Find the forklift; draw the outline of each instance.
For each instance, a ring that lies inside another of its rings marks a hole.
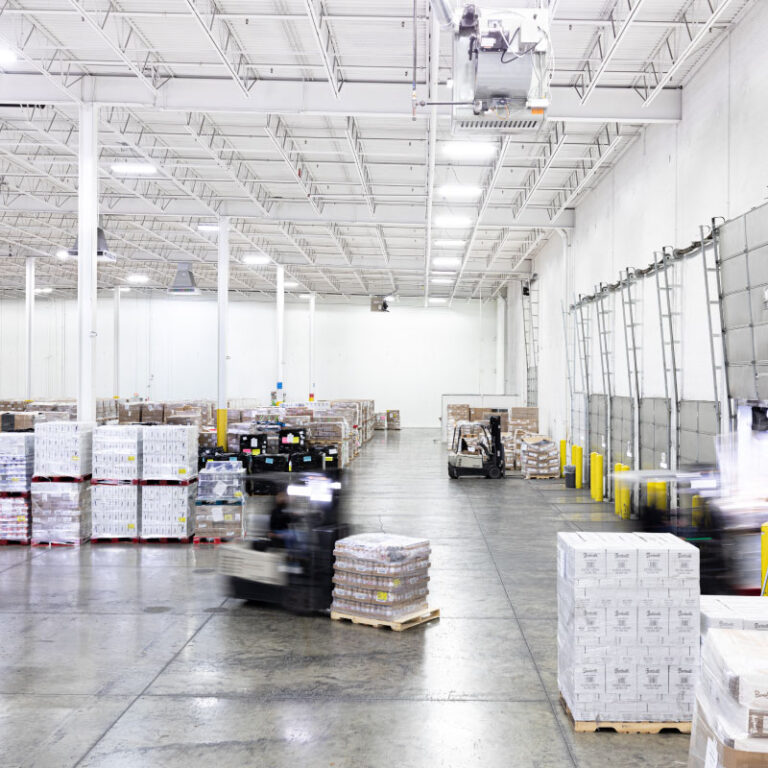
[[[455,428],[448,459],[448,474],[451,479],[457,479],[462,476],[484,476],[490,479],[499,479],[505,475],[505,455],[501,437],[500,416],[491,416],[488,425],[481,422],[459,422]],[[469,450],[469,439],[476,440],[476,451]]]

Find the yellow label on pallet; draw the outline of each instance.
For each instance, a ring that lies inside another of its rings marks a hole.
[[[234,497],[238,498],[242,497],[242,492],[238,491],[235,491],[234,493]]]
[[[131,530],[135,529],[135,525],[129,523],[127,526],[127,528]]]
[[[26,518],[25,516],[17,516],[17,522],[25,522]]]
[[[178,470],[178,474],[183,475],[187,473],[187,472],[186,468],[181,468]]]
[[[230,514],[226,514],[223,516],[225,521],[231,521],[233,518],[234,517]]]
[[[376,599],[380,601],[386,601],[388,598],[388,593],[384,591],[378,591],[376,594]]]
[[[181,523],[185,523],[186,521],[186,517],[181,517],[177,520]]]
[[[399,586],[401,582],[402,581],[398,578],[395,578],[393,581],[393,585],[395,586]]]
[[[129,455],[127,458],[128,461],[131,462],[135,461],[137,457]]]

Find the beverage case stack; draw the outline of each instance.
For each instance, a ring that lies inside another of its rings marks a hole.
[[[337,541],[334,550],[334,583],[332,612],[346,616],[396,621],[422,614],[428,609],[427,603],[431,547],[428,540],[383,533],[371,533],[351,536]]]
[[[558,533],[558,678],[560,691],[575,721],[632,722],[691,722],[693,712],[694,689],[699,663],[699,551],[671,534]]]
[[[81,544],[91,537],[91,516],[90,479],[92,468],[92,444],[95,424],[89,422],[63,421],[39,423],[35,425],[34,470],[31,486],[32,541],[36,544]]]
[[[768,631],[768,601],[764,597],[736,595],[702,595],[700,602],[701,628],[702,643],[704,642],[709,629],[740,629],[758,631]]]
[[[768,764],[768,633],[754,630],[736,630],[713,628],[708,631],[702,647],[702,669],[696,697],[696,707],[688,761],[689,768],[766,768]]]
[[[143,435],[143,463],[141,533],[141,539],[156,539],[160,538],[189,539],[194,529],[194,503],[196,495],[194,484],[197,478],[197,451],[198,437],[196,427],[187,425],[144,426]]]
[[[93,453],[92,506],[92,538],[138,538],[140,531],[140,510],[141,496],[139,484],[142,468],[142,444],[143,428],[138,425],[98,426],[94,432]]]
[[[31,535],[30,499],[29,499],[34,463],[34,435],[30,433],[0,433],[0,541],[28,543]]]
[[[242,536],[245,471],[240,461],[208,461],[199,474],[195,515],[195,537],[207,539],[236,539]]]

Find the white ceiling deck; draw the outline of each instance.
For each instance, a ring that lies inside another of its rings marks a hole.
[[[491,138],[499,145],[488,159],[455,159],[446,153],[452,137],[447,107],[432,122],[428,105],[411,110],[415,28],[417,100],[449,99],[451,41],[441,33],[436,89],[430,90],[430,6],[423,0],[411,0],[163,0],[8,0],[0,10],[0,47],[12,48],[18,60],[0,71],[0,296],[18,295],[24,286],[25,257],[36,256],[37,285],[54,289],[50,296],[71,294],[77,283],[76,264],[54,254],[72,246],[77,230],[78,102],[92,97],[99,102],[101,222],[118,263],[99,265],[99,288],[124,285],[129,273],[147,274],[146,291],[163,290],[171,281],[177,261],[189,261],[202,289],[216,289],[216,233],[197,230],[225,214],[231,220],[231,289],[240,297],[274,293],[275,266],[249,266],[242,261],[247,254],[264,254],[285,267],[295,294],[317,292],[324,300],[345,301],[371,295],[451,299],[490,298],[530,272],[530,259],[557,227],[569,226],[577,200],[600,179],[646,123],[661,113],[642,109],[645,101],[667,104],[750,0],[618,0],[553,0],[552,39],[556,62],[551,117],[536,130]],[[110,169],[114,163],[151,160],[158,172],[151,176],[118,176]],[[485,190],[481,199],[445,200],[440,191],[445,184],[475,185]],[[435,136],[434,183],[429,185],[430,133]],[[437,256],[456,257],[455,268],[428,265]],[[424,285],[432,270],[457,273],[440,277]],[[432,203],[431,241],[426,219]]]

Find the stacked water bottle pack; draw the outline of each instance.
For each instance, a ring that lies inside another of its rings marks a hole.
[[[427,603],[431,547],[428,540],[384,533],[369,533],[351,536],[337,541],[335,546],[334,585],[332,611],[347,616],[399,621],[422,614],[429,609]]]
[[[242,536],[245,471],[240,461],[216,461],[210,460],[199,473],[196,505],[195,510],[195,538],[210,540],[233,539]]]
[[[0,437],[0,541],[27,543],[30,538],[30,508],[29,495],[34,459],[34,435],[30,433],[13,433],[1,432]]]

